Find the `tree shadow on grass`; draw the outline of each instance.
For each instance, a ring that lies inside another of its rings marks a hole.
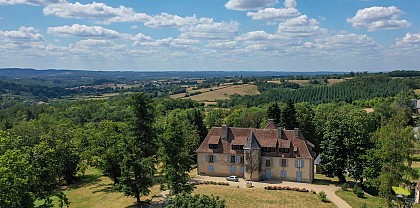
[[[338,186],[342,184],[341,183],[337,181],[335,181],[328,179],[314,179],[312,183],[318,185],[334,185]]]
[[[97,183],[101,181],[100,179],[101,175],[97,174],[93,174],[95,175],[86,175],[79,177],[77,181],[69,186],[68,188],[69,190],[73,189],[77,189],[83,187],[92,185]]]
[[[114,186],[114,184],[110,183],[111,184],[100,183],[102,184],[98,184],[93,187],[90,188],[93,189],[98,189],[92,192],[95,193],[102,192],[107,193],[116,193],[120,192],[118,188],[119,187]]]
[[[134,204],[124,207],[127,208],[163,208],[164,203],[151,203],[151,200],[147,200],[145,201],[141,201],[141,203],[139,204]]]

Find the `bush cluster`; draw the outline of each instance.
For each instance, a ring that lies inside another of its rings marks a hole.
[[[279,186],[267,186],[263,189],[270,190],[291,190],[301,192],[310,192],[307,189],[303,188],[302,189],[295,187],[292,188],[288,186],[283,187]]]
[[[319,199],[323,202],[328,202],[327,195],[324,191],[320,191],[322,192],[319,192]]]
[[[353,189],[353,193],[359,198],[364,198],[364,192],[360,186],[356,184]]]
[[[228,186],[231,185],[227,182],[223,182],[207,181],[196,181],[195,184],[198,185],[217,185]]]

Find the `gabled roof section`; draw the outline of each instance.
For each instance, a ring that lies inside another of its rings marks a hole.
[[[261,149],[261,145],[258,142],[256,138],[254,133],[251,131],[250,135],[248,137],[244,146],[244,149],[247,150],[257,150]]]
[[[196,152],[201,153],[239,154],[243,154],[246,148],[263,150],[264,147],[277,148],[288,148],[290,152],[286,153],[282,152],[276,148],[276,152],[261,153],[276,157],[280,157],[282,156],[290,158],[308,158],[315,159],[316,154],[313,151],[313,145],[306,140],[300,130],[284,130],[268,128],[266,129],[246,128],[228,127],[228,139],[221,139],[223,131],[222,132],[222,127],[213,127],[205,138]],[[240,150],[236,149],[232,149],[232,145],[237,145],[244,146],[244,149]],[[216,149],[210,149],[208,144],[217,144],[220,146]],[[280,132],[282,136],[278,136]],[[297,131],[297,138],[295,132]]]
[[[271,122],[263,129],[277,129],[277,126],[272,122]]]

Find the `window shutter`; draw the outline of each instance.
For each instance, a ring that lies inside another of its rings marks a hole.
[[[288,167],[288,159],[286,159],[286,167]]]
[[[304,160],[301,160],[301,168],[304,168]]]
[[[209,155],[205,155],[205,158],[206,162],[209,162]]]
[[[273,158],[270,158],[270,166],[274,167]]]
[[[240,173],[243,174],[244,172],[244,167],[240,167]]]
[[[297,158],[295,161],[295,168],[298,168],[298,164],[299,160]]]
[[[235,156],[236,162],[236,163],[240,163],[240,156]]]
[[[232,162],[230,161],[231,157],[228,153],[227,158],[227,163],[228,163]]]
[[[266,164],[266,159],[265,158],[261,159],[263,160],[263,165],[265,168]]]
[[[280,158],[279,161],[279,166],[282,167],[282,158]]]
[[[216,156],[217,155],[213,155],[213,162],[216,162],[217,161]]]

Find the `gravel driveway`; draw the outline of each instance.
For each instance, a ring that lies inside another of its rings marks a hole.
[[[333,185],[320,185],[304,183],[291,182],[287,181],[273,180],[265,180],[267,181],[252,182],[253,188],[263,188],[267,186],[283,186],[281,187],[287,186],[291,187],[304,188],[308,190],[313,190],[317,192],[323,191],[327,194],[327,198],[339,208],[352,208],[349,204],[336,195],[334,192],[341,188]],[[223,182],[227,182],[225,177],[198,176],[193,179],[199,181],[210,181]],[[241,188],[245,188],[245,181],[241,178],[239,182],[229,182],[231,187],[237,186]]]

